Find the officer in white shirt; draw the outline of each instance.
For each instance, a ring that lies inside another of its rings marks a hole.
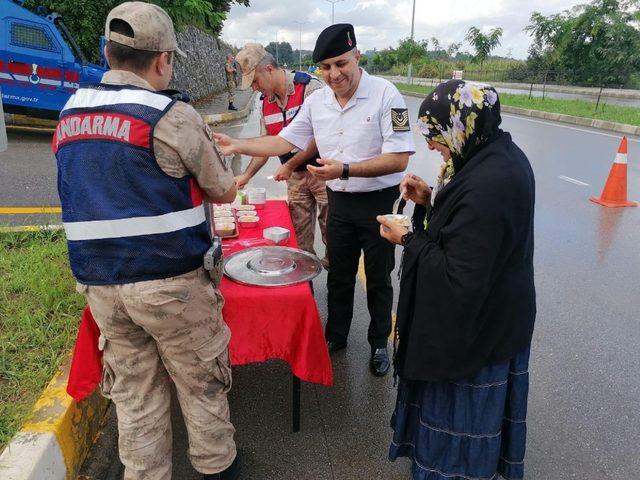
[[[367,301],[371,320],[368,332],[368,340],[371,346],[370,368],[374,375],[383,376],[388,372],[390,365],[387,344],[391,329],[391,314],[393,294],[390,274],[394,267],[394,248],[381,239],[376,215],[391,213],[393,201],[399,196],[399,184],[411,154],[415,152],[406,104],[395,86],[386,80],[369,75],[357,65],[360,57],[353,28],[351,24],[335,24],[325,29],[318,37],[312,59],[318,63],[326,86],[310,95],[293,121],[276,136],[242,140],[215,133],[218,144],[225,154],[240,153],[257,156],[268,156],[286,153],[294,147],[304,150],[311,139],[315,139],[320,156],[319,167],[307,166],[311,173],[327,182],[329,205],[327,236],[330,268],[328,276],[328,318],[325,333],[329,350],[336,351],[346,347],[353,311],[354,289],[360,254],[364,250],[364,262],[367,281]]]

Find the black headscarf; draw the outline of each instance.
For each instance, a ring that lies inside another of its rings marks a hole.
[[[447,179],[460,170],[468,160],[484,146],[498,136],[501,120],[499,99],[496,90],[492,86],[458,80],[449,80],[438,85],[434,91],[428,95],[421,105],[419,111],[418,126],[422,134],[428,139],[446,146],[450,149],[452,156],[452,163],[449,173],[444,177]]]
[[[493,87],[457,80],[441,83],[420,106],[418,126],[427,139],[450,148],[452,158],[445,162],[431,197],[433,207],[417,205],[414,212],[414,233],[407,241],[404,251],[397,313],[394,364],[402,379],[435,381],[467,378],[487,365],[507,360],[530,343],[535,317],[535,288],[533,282],[533,229],[534,177],[526,156],[499,127],[501,121],[498,95]]]

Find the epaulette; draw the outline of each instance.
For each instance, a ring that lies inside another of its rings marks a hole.
[[[186,103],[190,103],[190,96],[185,92],[173,89],[167,89],[156,92],[169,97],[174,100],[181,101]]]
[[[308,73],[297,71],[294,76],[293,82],[297,84],[302,84],[307,85],[311,80],[311,75],[307,74]]]

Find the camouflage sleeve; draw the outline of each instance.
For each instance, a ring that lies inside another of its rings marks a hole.
[[[304,94],[304,100],[306,101],[307,97],[313,93],[314,92],[324,87],[325,86],[324,82],[319,79],[315,78],[317,77],[312,76],[311,80],[307,86],[306,86]]]
[[[157,124],[154,133],[154,150],[158,164],[168,176],[181,177],[187,174],[193,175],[206,196],[212,198],[218,197],[228,191],[234,184],[233,174],[226,165],[223,157],[214,145],[210,128],[203,122],[202,118],[194,108],[183,102],[177,102]]]

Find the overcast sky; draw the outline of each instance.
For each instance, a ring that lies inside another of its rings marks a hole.
[[[452,42],[462,42],[470,26],[476,26],[485,32],[494,27],[503,27],[502,45],[492,53],[522,59],[526,58],[531,39],[523,31],[529,20],[532,11],[539,11],[545,14],[557,13],[588,1],[552,0],[416,0],[415,29],[415,40],[437,37],[444,48]],[[230,44],[240,47],[248,42],[258,42],[264,45],[276,40],[289,42],[294,49],[298,49],[300,26],[295,22],[306,22],[302,27],[302,49],[313,50],[318,33],[331,23],[331,4],[326,0],[250,0],[251,7],[233,6],[223,29],[222,38]],[[396,47],[400,39],[410,36],[412,0],[344,0],[335,4],[335,23],[354,23],[358,46],[362,52],[376,48]],[[461,49],[473,51],[466,42]]]

